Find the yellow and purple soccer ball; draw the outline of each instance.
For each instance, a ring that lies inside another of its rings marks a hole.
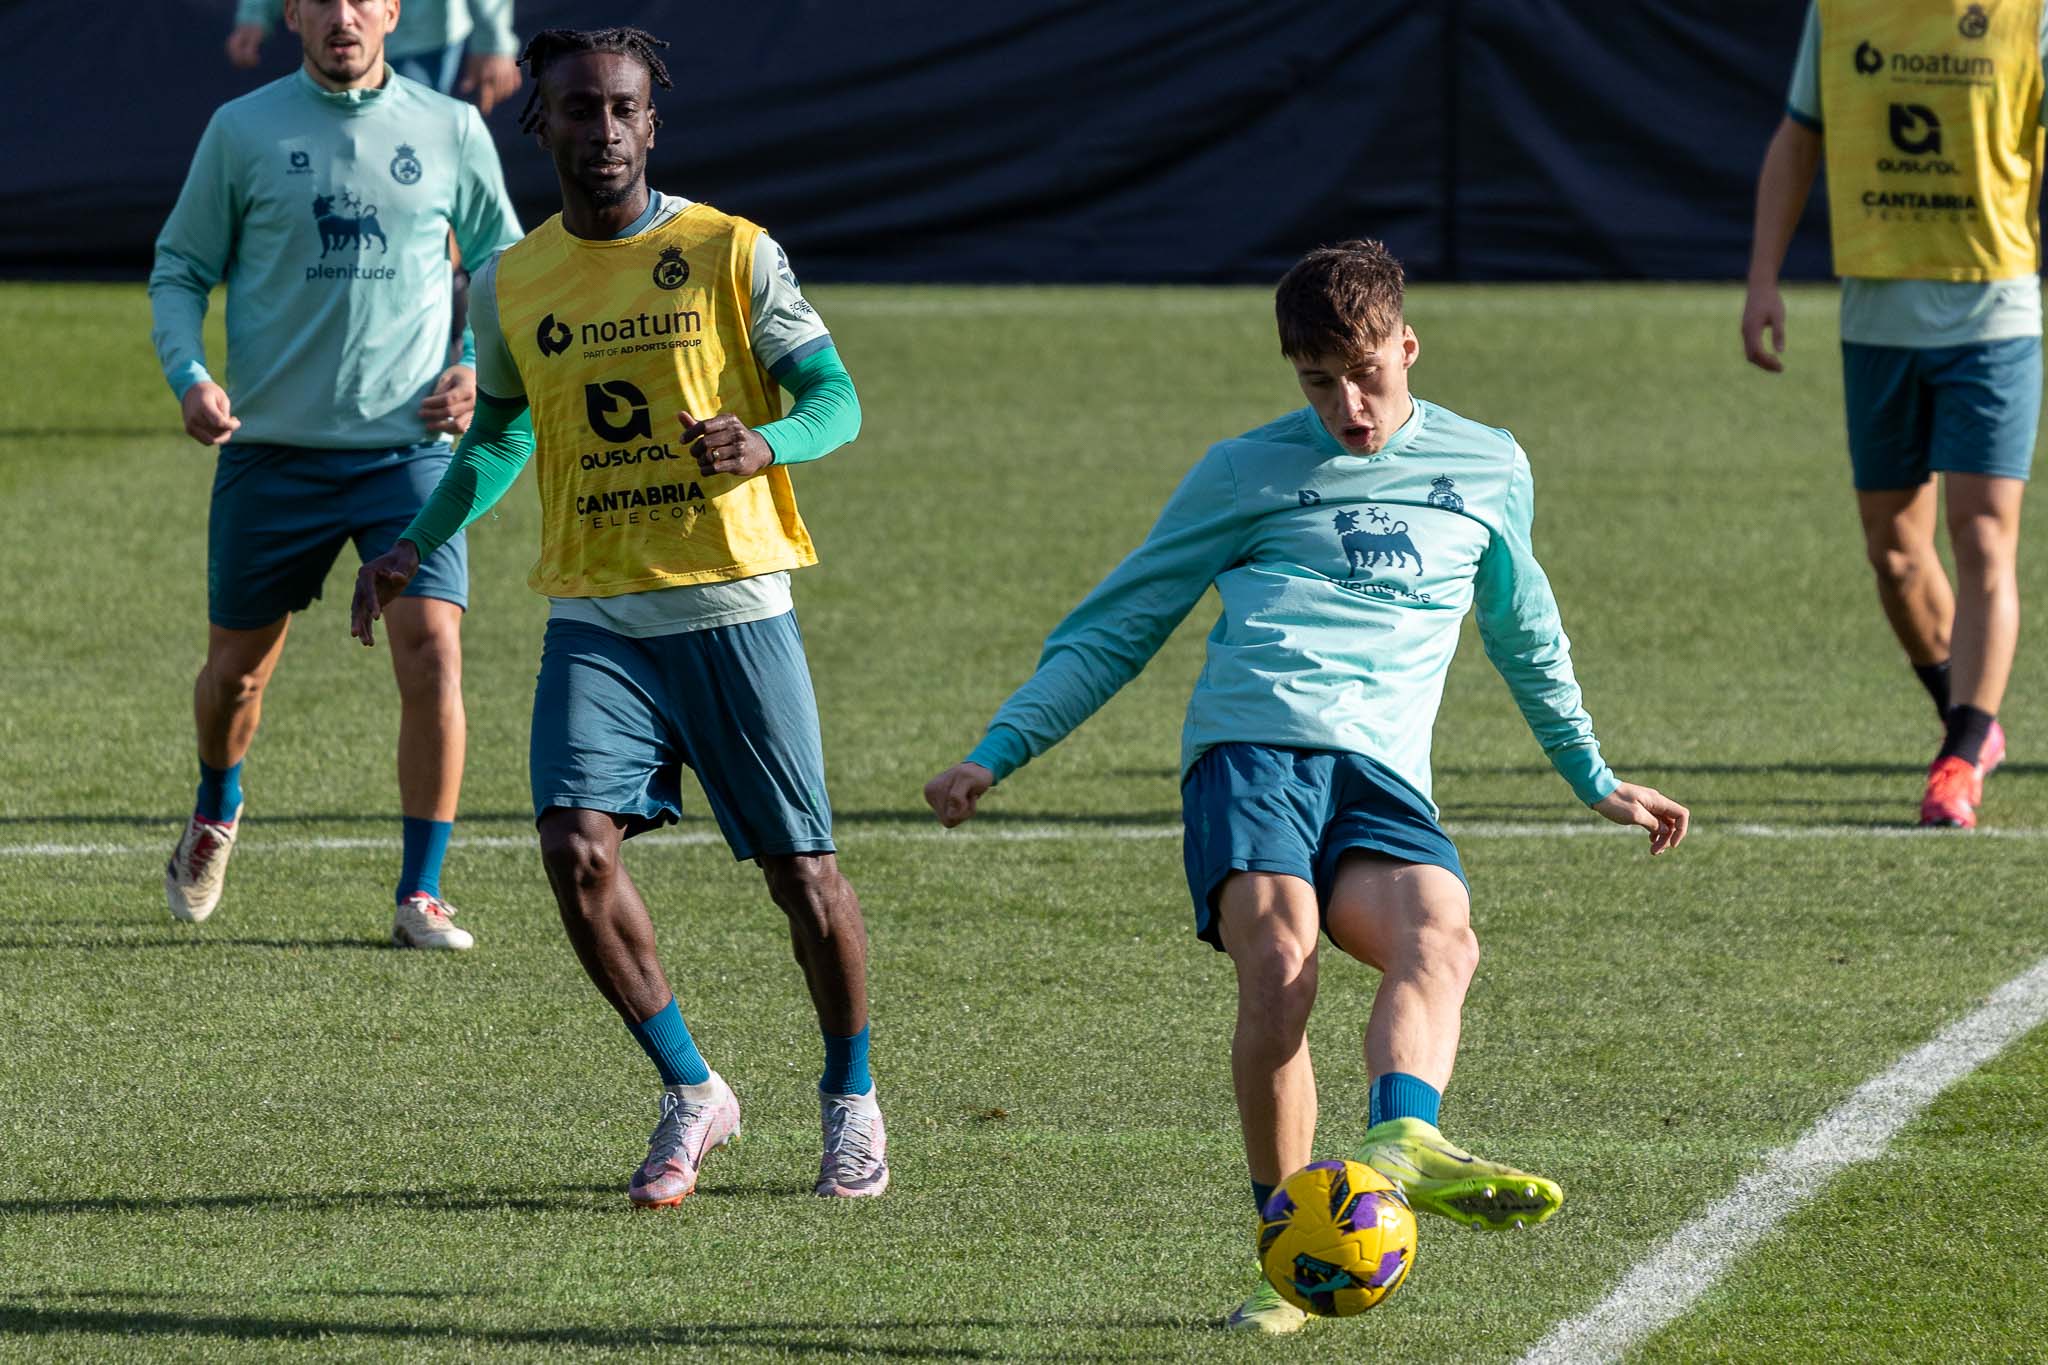
[[[1317,1161],[1286,1179],[1263,1208],[1258,1257],[1265,1277],[1286,1300],[1307,1312],[1327,1316],[1351,1316],[1375,1307],[1401,1287],[1413,1263],[1417,1246],[1416,1219],[1399,1190],[1372,1168],[1352,1160]]]

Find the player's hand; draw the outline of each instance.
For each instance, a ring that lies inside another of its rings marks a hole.
[[[1690,812],[1687,808],[1651,788],[1623,782],[1610,794],[1592,808],[1614,823],[1642,828],[1651,834],[1651,852],[1653,856],[1677,846],[1689,830]]]
[[[466,365],[456,364],[444,370],[437,380],[433,389],[417,410],[417,414],[429,431],[447,432],[459,436],[467,430],[475,407],[477,390],[474,370]]]
[[[990,770],[978,764],[962,762],[934,777],[924,786],[924,796],[943,827],[952,828],[975,816],[978,799],[994,785],[994,776]]]
[[[698,422],[688,411],[679,411],[678,416],[683,428],[682,441],[688,443],[703,476],[726,474],[745,479],[773,464],[774,452],[767,442],[737,417],[721,413]]]
[[[191,386],[182,399],[183,426],[189,436],[203,445],[216,447],[224,444],[241,424],[240,419],[232,415],[230,401],[223,388],[210,381],[202,381]]]
[[[420,562],[417,547],[409,540],[399,539],[390,551],[364,564],[359,571],[351,607],[351,635],[368,648],[375,645],[373,623],[381,618],[382,609],[403,592],[416,573]]]
[[[261,47],[265,34],[265,26],[261,24],[237,24],[231,31],[224,48],[228,59],[235,67],[252,68],[260,64]]]
[[[1768,372],[1779,373],[1785,368],[1781,358],[1785,347],[1786,314],[1782,294],[1776,283],[1754,284],[1748,288],[1741,326],[1745,354],[1749,363]],[[1770,349],[1765,348],[1764,333],[1770,333]]]
[[[487,116],[497,104],[510,97],[520,86],[523,77],[517,62],[509,56],[499,54],[473,53],[466,56],[463,74],[457,86],[458,94],[467,95],[474,94],[480,111]]]

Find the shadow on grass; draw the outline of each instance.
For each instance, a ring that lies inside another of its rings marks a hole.
[[[0,826],[61,825],[146,828],[161,827],[177,830],[189,818],[190,810],[175,810],[151,814],[127,812],[73,813],[69,812],[0,817]],[[359,825],[386,822],[398,825],[401,815],[394,809],[368,813],[327,812],[265,813],[250,816],[249,825],[254,828],[331,825]],[[534,821],[530,811],[502,812],[474,812],[462,811],[457,824],[492,824],[515,823],[530,827]]]
[[[0,951],[70,951],[181,950],[194,951],[206,948],[235,947],[295,951],[334,951],[375,953],[399,951],[387,937],[313,939],[272,939],[218,936],[200,929],[180,930],[168,937],[135,939],[0,938]]]
[[[657,1218],[688,1216],[678,1209],[642,1210],[631,1207],[622,1184],[567,1184],[539,1189],[408,1189],[296,1193],[235,1193],[177,1196],[121,1196],[0,1200],[0,1216],[57,1216],[235,1211],[319,1212],[379,1208],[441,1212],[553,1211],[578,1210]],[[752,1198],[814,1199],[811,1184],[791,1181],[759,1181],[734,1184],[722,1183],[697,1190],[690,1200]]]
[[[1926,761],[1874,762],[1775,762],[1733,763],[1666,761],[1652,757],[1628,756],[1619,766],[1619,770],[1651,779],[1665,774],[1760,777],[1774,775],[1830,777],[1891,776],[1925,780]],[[1469,777],[1554,775],[1550,765],[1528,764],[1484,765],[1445,764],[1434,767],[1436,777]],[[2048,764],[2008,762],[1998,768],[2000,775],[2048,775]]]

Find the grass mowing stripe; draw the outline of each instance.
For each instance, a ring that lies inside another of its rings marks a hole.
[[[1599,1305],[1559,1325],[1523,1357],[1520,1365],[1566,1365],[1615,1361],[1652,1333],[1677,1319],[1722,1276],[1738,1255],[1758,1242],[1845,1167],[1880,1156],[1895,1134],[1946,1090],[2048,1019],[2048,958],[1996,990],[1985,1004],[1853,1092],[1790,1147],[1777,1150],[1727,1194],[1635,1266]]]
[[[1180,836],[1180,823],[1103,825],[1019,825],[961,830],[846,824],[839,827],[842,836],[853,830],[852,841],[927,842],[945,841],[1024,842],[1153,839]],[[1694,831],[1693,838],[1704,834],[1764,839],[1941,838],[1947,833],[1909,826],[1775,825],[1750,823]],[[1454,837],[1511,839],[1625,835],[1638,833],[1633,828],[1608,824],[1523,822],[1454,823],[1447,828]],[[284,852],[398,849],[402,842],[393,836],[317,836],[285,839],[266,839],[239,846],[241,852]],[[162,844],[60,843],[0,844],[0,858],[83,856],[132,856],[162,852]],[[676,831],[641,835],[632,841],[632,847],[723,845],[724,837],[715,831]],[[537,846],[535,836],[478,835],[453,838],[450,848],[480,850],[528,849]],[[2048,839],[2048,827],[1982,828],[1957,840],[1975,837],[2034,841]]]

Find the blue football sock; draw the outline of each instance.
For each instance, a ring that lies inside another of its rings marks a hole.
[[[1390,1072],[1373,1079],[1369,1096],[1369,1126],[1397,1118],[1416,1118],[1434,1126],[1438,1120],[1441,1095],[1438,1090],[1413,1075],[1399,1072]]]
[[[847,1095],[866,1094],[873,1086],[868,1064],[869,1044],[869,1028],[865,1026],[857,1033],[848,1037],[822,1032],[826,1058],[825,1067],[819,1083],[820,1093]]]
[[[656,1066],[665,1085],[701,1085],[710,1079],[711,1071],[698,1049],[681,1015],[676,1002],[672,996],[670,1001],[652,1017],[638,1024],[630,1023],[626,1026]]]
[[[401,904],[415,893],[424,892],[438,898],[440,894],[440,872],[452,831],[452,822],[423,819],[408,816],[403,818],[403,848],[401,872],[395,898]]]
[[[1262,1215],[1277,1186],[1252,1179],[1250,1182],[1256,1208]]]
[[[242,763],[238,762],[225,769],[214,768],[201,759],[200,764],[200,779],[195,802],[195,812],[204,819],[217,822],[226,822],[234,819],[243,800],[240,779]]]

